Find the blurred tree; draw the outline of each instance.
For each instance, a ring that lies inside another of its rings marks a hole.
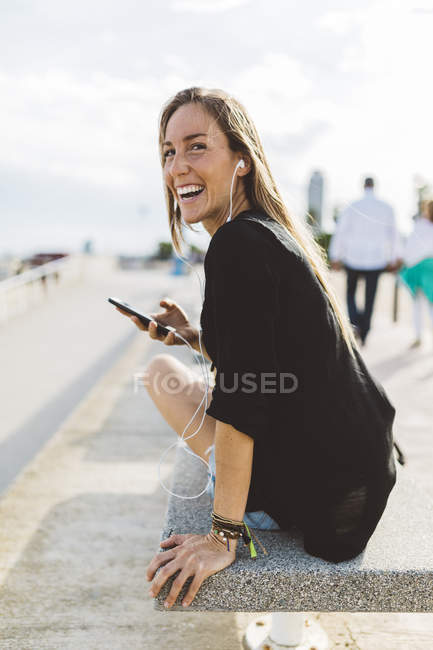
[[[341,206],[337,205],[335,205],[333,209],[333,221],[336,223],[338,220],[341,210]]]
[[[172,244],[171,242],[159,242],[158,245],[158,251],[156,255],[156,259],[161,260],[167,260],[171,258],[172,256],[173,249]]]
[[[322,231],[315,236],[315,240],[324,250],[326,254],[326,258],[329,263],[328,251],[331,238],[331,233],[329,233]]]
[[[203,263],[205,255],[205,251],[204,251],[197,246],[191,243],[190,248],[190,261],[193,263]]]

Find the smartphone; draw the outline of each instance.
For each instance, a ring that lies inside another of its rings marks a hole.
[[[137,316],[144,325],[148,327],[150,322],[154,319],[138,311],[126,302],[121,300],[117,298],[108,298],[108,301],[115,306],[123,310],[132,315]],[[175,328],[169,328],[158,323],[157,330],[158,334],[162,334],[166,335]]]

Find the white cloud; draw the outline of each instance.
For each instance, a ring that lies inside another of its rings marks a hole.
[[[233,94],[246,104],[247,109],[252,105],[254,113],[253,117],[259,129],[268,133],[297,133],[303,128],[305,121],[299,109],[308,95],[312,85],[311,81],[303,69],[301,62],[284,53],[270,53],[265,54],[262,61],[244,69],[237,75],[232,84]]]
[[[319,166],[327,177],[326,198],[330,212],[334,204],[358,196],[364,173],[377,175],[381,195],[392,200],[402,219],[414,209],[412,178],[415,172],[431,179],[430,143],[431,102],[429,97],[432,17],[413,10],[424,3],[367,0],[362,4],[347,0],[344,11],[336,11],[330,0],[294,6],[284,1],[176,2],[172,13],[161,3],[152,3],[149,9],[125,0],[121,11],[117,3],[107,0],[106,10],[84,11],[84,0],[70,5],[49,2],[49,9],[42,15],[37,2],[28,2],[24,14],[15,4],[0,26],[0,40],[5,49],[3,72],[0,76],[0,138],[0,166],[15,173],[46,174],[45,191],[55,193],[56,178],[67,182],[62,197],[75,193],[84,215],[96,213],[98,202],[89,201],[91,192],[100,197],[100,211],[105,211],[104,192],[117,193],[116,211],[130,194],[148,206],[165,223],[160,167],[157,152],[157,118],[163,103],[179,89],[195,85],[226,88],[242,101],[253,117],[263,141],[271,167],[284,194],[301,212],[310,172]],[[11,221],[24,207],[18,189],[14,197],[10,191],[8,207]],[[233,10],[228,21],[215,20],[210,12]],[[273,17],[266,22],[263,18],[265,5]],[[235,11],[248,3],[248,11]]]
[[[36,74],[22,76],[0,75],[0,93],[3,98],[0,108],[0,131],[2,138],[0,153],[0,164],[36,171],[44,170],[48,173],[101,185],[126,189],[140,184],[144,167],[154,168],[158,162],[157,145],[157,121],[160,107],[174,87],[180,87],[186,82],[179,76],[169,76],[160,80],[156,77],[148,77],[139,81],[110,77],[106,75],[94,75],[92,80],[80,80],[57,70],[42,75]]]
[[[176,0],[172,3],[171,7],[174,11],[181,12],[208,13],[217,13],[226,11],[240,7],[250,3],[251,0]]]
[[[340,158],[349,157],[349,163],[346,167],[342,166],[340,181],[346,188],[346,199],[355,189],[355,185],[349,183],[348,175],[357,163],[359,172],[355,181],[359,188],[362,173],[377,175],[380,192],[394,204],[403,229],[410,227],[409,217],[414,212],[413,175],[417,170],[431,169],[429,147],[428,143],[430,136],[429,117],[431,101],[427,80],[430,66],[430,35],[432,26],[411,11],[410,3],[381,1],[368,8],[364,13],[357,49],[359,58],[343,66],[342,70],[348,73],[354,68],[361,72],[362,83],[353,89],[351,104],[344,105],[344,110],[338,111],[332,132],[318,143],[317,156],[323,155],[332,147]]]
[[[357,8],[359,9],[335,10],[331,10],[322,15],[317,17],[317,25],[322,28],[326,29],[339,36],[346,34],[361,23],[365,15],[366,8]]]

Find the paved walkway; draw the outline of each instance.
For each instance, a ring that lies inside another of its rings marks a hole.
[[[116,312],[107,301],[108,296],[118,296],[141,308],[152,310],[157,308],[159,299],[172,284],[174,279],[168,274],[169,264],[163,262],[150,272],[136,271],[123,272],[116,268],[113,258],[92,256],[85,259],[85,267],[82,277],[72,284],[52,289],[42,302],[31,307],[25,314],[0,325],[1,353],[1,366],[8,371],[0,373],[0,392],[2,404],[0,426],[0,494],[47,440],[49,440],[65,419],[103,374],[107,372],[131,342],[135,332],[129,321]]]
[[[169,350],[138,332],[123,355],[99,381],[13,483],[0,501],[0,650],[38,650],[56,648],[66,650],[175,648],[179,650],[226,650],[241,647],[242,630],[251,618],[248,614],[159,613],[154,611],[144,572],[157,547],[167,498],[157,480],[157,465],[161,452],[175,439],[144,390],[134,395],[132,377],[153,354]],[[396,436],[408,457],[408,470],[416,475],[425,490],[432,492],[432,463],[431,424],[433,420],[433,354],[430,340],[422,350],[406,352],[412,337],[407,302],[398,325],[389,325],[389,278],[383,278],[372,335],[364,353],[368,364],[383,383],[398,408]],[[430,649],[433,632],[433,614],[315,614],[327,631],[334,647],[373,650]],[[198,318],[196,276],[181,278],[167,277],[166,291],[183,305],[194,321]],[[177,346],[168,351],[190,365],[188,351]],[[338,292],[342,292],[342,274],[333,275]],[[168,479],[171,459],[167,458],[161,473]],[[150,288],[149,273],[142,277]]]

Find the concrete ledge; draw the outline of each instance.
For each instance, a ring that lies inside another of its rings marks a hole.
[[[236,562],[225,570],[207,579],[188,610],[206,611],[267,612],[277,611],[364,612],[433,612],[433,502],[425,497],[419,487],[405,475],[404,469],[398,466],[397,484],[390,495],[387,508],[365,551],[355,559],[335,564],[308,555],[303,549],[301,532],[295,529],[289,531],[258,531],[258,535],[270,555],[264,557],[259,548],[256,560],[249,559],[247,548],[239,546]],[[166,538],[171,530],[175,533],[206,533],[209,529],[212,505],[209,495],[205,494],[197,499],[184,500],[170,496],[162,538]],[[207,479],[204,466],[181,448],[178,452],[172,491],[185,495],[197,494],[204,488]],[[169,584],[163,588],[155,601],[155,608],[161,611],[169,589]],[[170,611],[186,611],[179,605],[185,593],[185,588]]]

